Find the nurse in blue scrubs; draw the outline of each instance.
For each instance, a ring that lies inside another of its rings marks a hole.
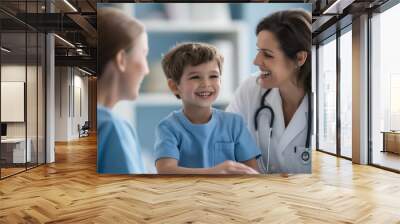
[[[138,95],[140,85],[144,77],[149,71],[146,57],[148,52],[147,36],[144,26],[136,20],[124,14],[116,9],[108,8],[102,8],[98,10],[98,20],[97,25],[99,38],[98,47],[98,55],[99,73],[97,83],[97,144],[98,142],[97,169],[97,173],[124,174],[132,174],[145,173],[141,155],[141,150],[135,129],[131,124],[112,112],[112,109],[117,102],[121,100],[135,100]]]

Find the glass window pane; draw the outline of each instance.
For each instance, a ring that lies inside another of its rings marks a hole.
[[[26,132],[25,107],[26,73],[26,32],[3,32],[1,35],[1,46],[9,50],[6,51],[2,50],[1,53],[1,105],[1,122],[6,131],[2,134],[1,147],[1,154],[2,178],[25,170],[26,157],[29,157],[29,144],[26,144]],[[25,149],[28,145],[28,151]]]
[[[343,34],[340,38],[340,96],[340,115],[341,125],[340,123],[341,131],[341,147],[340,145],[341,155],[350,158],[352,157],[352,35],[351,30]]]
[[[1,56],[0,60],[1,70],[1,109],[2,137],[0,148],[1,152],[0,163],[0,177],[4,178],[8,176],[35,166],[39,163],[44,163],[45,159],[45,150],[44,146],[45,134],[45,77],[44,73],[45,57],[45,35],[39,33],[31,27],[1,11],[0,16],[6,23],[0,23],[0,34]],[[20,18],[25,18],[25,13],[29,13],[32,18],[28,17],[28,20],[39,18],[31,15],[35,13],[43,13],[45,9],[45,0],[38,1],[0,1],[1,8]]]
[[[400,50],[400,45],[398,42],[400,35],[397,29],[393,29],[393,27],[398,27],[398,21],[400,21],[400,3],[392,8],[380,14],[374,15],[371,21],[372,29],[372,56],[372,69],[371,86],[372,90],[371,109],[372,123],[371,127],[373,148],[372,149],[372,163],[393,169],[400,170],[400,107],[399,103],[400,89],[400,70],[398,58],[398,53]]]
[[[33,167],[37,165],[37,117],[37,83],[37,77],[38,69],[37,65],[38,59],[37,55],[38,51],[37,47],[38,43],[37,32],[27,32],[27,47],[28,51],[27,60],[27,77],[26,86],[27,92],[26,97],[27,109],[27,141],[29,145],[31,153],[27,155],[29,155],[28,162],[27,164],[28,168]]]
[[[45,163],[45,68],[45,56],[46,58],[45,49],[45,34],[40,33],[38,37],[39,39],[38,44],[38,61],[39,59],[38,68],[38,80],[37,78],[38,84],[38,164],[42,164]]]
[[[318,145],[319,149],[327,152],[336,153],[336,41],[334,37],[333,39],[325,44],[321,45],[318,49],[318,108],[319,114],[318,121]]]

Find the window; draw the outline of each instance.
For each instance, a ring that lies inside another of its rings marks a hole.
[[[45,47],[46,41],[45,34],[18,21],[10,15],[0,12],[0,17],[10,23],[0,23],[0,82],[1,98],[6,100],[2,100],[0,107],[2,116],[0,123],[8,129],[2,134],[2,138],[0,146],[0,179],[10,176],[45,163],[45,70],[45,60],[46,56]],[[19,1],[18,5],[21,15],[24,13],[39,13],[43,9],[39,6],[44,5],[45,1],[25,2]],[[0,6],[11,6],[16,4],[12,2],[5,2],[1,1]]]
[[[400,129],[400,69],[398,59],[398,52],[400,52],[400,46],[399,42],[400,34],[395,27],[398,27],[398,21],[400,21],[400,4],[399,4],[379,14],[375,14],[371,19],[371,69],[371,84],[370,115],[372,123],[370,127],[372,146],[372,164],[381,166],[397,170],[400,170],[400,141],[400,132],[393,132]],[[394,151],[388,148],[396,149]]]
[[[400,73],[399,73],[390,74],[390,116],[389,118],[390,130],[394,130],[396,131],[400,130],[400,102],[399,98],[400,94]]]
[[[337,154],[336,153],[336,90],[336,40],[334,35],[325,42],[321,44],[318,49],[318,93],[318,129],[317,144],[318,149],[324,151]]]
[[[340,37],[340,155],[345,157],[352,158],[352,37],[351,26],[350,26],[342,31],[343,34]]]

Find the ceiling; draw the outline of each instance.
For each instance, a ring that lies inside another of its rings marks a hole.
[[[38,33],[49,32],[57,34],[61,38],[55,37],[55,43],[56,65],[62,65],[79,66],[90,71],[96,72],[96,59],[97,55],[96,50],[97,41],[96,20],[96,0],[55,0],[47,1],[47,6],[45,0],[40,1],[34,0],[0,0],[0,25],[2,32],[1,40],[2,46],[12,51],[8,53],[1,52],[3,62],[24,63],[28,58],[28,63],[32,59],[37,57],[37,51],[43,50],[44,44],[36,43],[44,39],[42,35],[37,38]],[[70,44],[68,44],[61,39],[67,40]]]
[[[372,12],[390,0],[310,0],[306,2],[309,2],[313,4],[313,9],[312,13],[313,19],[312,29],[313,43],[315,44],[328,37],[335,33],[339,28],[339,30],[350,24],[351,24],[353,17],[357,17],[361,14],[368,12]]]
[[[25,39],[25,32],[54,32],[75,46],[72,46],[59,38],[55,38],[56,65],[67,65],[80,66],[95,71],[96,69],[96,54],[97,42],[96,19],[96,2],[122,2],[111,0],[48,0],[46,5],[46,0],[0,0],[0,26],[2,31],[1,44],[12,50],[11,54],[6,54],[2,51],[2,59],[16,60],[23,57],[31,58],[31,54],[34,55],[36,51],[43,47],[40,43],[38,49],[35,36],[29,33]],[[340,26],[344,26],[348,23],[351,23],[352,17],[364,12],[378,7],[389,0],[290,0],[284,2],[299,2],[312,3],[313,25],[312,23],[313,41],[315,43],[330,35]],[[271,0],[268,2],[283,2],[278,0]]]

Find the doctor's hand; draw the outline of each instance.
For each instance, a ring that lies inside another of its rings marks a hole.
[[[215,174],[259,174],[257,171],[250,167],[244,164],[237,162],[229,160],[228,160],[221,163],[212,168]]]

